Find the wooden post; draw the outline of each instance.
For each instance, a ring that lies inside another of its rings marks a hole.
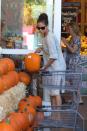
[[[84,29],[85,21],[85,0],[81,0],[81,33],[84,33]]]

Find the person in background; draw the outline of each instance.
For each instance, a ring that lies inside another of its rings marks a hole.
[[[70,35],[70,40],[69,41],[66,39],[62,37],[62,42],[65,44],[66,48],[66,54],[67,52],[66,57],[66,61],[67,69],[69,69],[75,71],[77,68],[77,66],[81,58],[80,55],[81,40],[81,35],[79,27],[77,23],[73,22],[72,22],[68,24],[66,28],[67,28],[67,31]],[[83,103],[81,96],[80,98],[80,103]]]
[[[41,13],[37,20],[37,25],[36,27],[39,32],[40,34],[41,32],[42,38],[42,47],[36,49],[35,53],[40,53],[42,50],[43,56],[43,67],[40,69],[43,71],[65,71],[66,69],[66,65],[62,52],[60,44],[55,36],[52,32],[50,32],[48,25],[49,25],[48,18],[47,14],[46,13],[42,13],[42,15]],[[44,101],[46,101],[51,102],[52,105],[56,105],[58,106],[62,104],[60,103],[62,103],[59,89],[51,89],[43,88],[43,93]],[[60,85],[61,79],[63,82],[64,76],[60,75],[62,76],[57,76],[57,81],[56,81],[52,78],[53,83],[57,82],[56,84]],[[51,77],[50,75],[49,77]]]

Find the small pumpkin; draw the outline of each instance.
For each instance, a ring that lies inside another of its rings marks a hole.
[[[15,130],[10,123],[6,122],[1,122],[0,125],[0,131],[15,131]]]
[[[38,72],[40,70],[41,56],[35,53],[29,53],[29,54],[25,56],[24,62],[25,68],[26,70],[32,73],[33,72]]]
[[[29,85],[31,81],[31,79],[30,75],[29,75],[25,72],[20,72],[18,73],[19,77],[19,80],[27,85]]]

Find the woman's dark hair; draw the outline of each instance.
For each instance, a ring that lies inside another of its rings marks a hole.
[[[43,14],[40,14],[37,20],[37,23],[42,22],[47,26],[48,26],[48,15],[45,13],[41,13]]]

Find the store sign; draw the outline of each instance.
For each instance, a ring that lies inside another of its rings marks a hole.
[[[63,33],[67,33],[66,30],[66,24],[71,22],[72,21],[78,22],[77,21],[77,8],[67,7],[68,8],[64,7],[66,8],[62,8],[62,18],[61,16],[62,20],[61,31]]]
[[[79,2],[63,2],[63,7],[68,7],[66,6],[71,7],[69,6],[74,7],[80,7],[81,5],[81,3]]]

